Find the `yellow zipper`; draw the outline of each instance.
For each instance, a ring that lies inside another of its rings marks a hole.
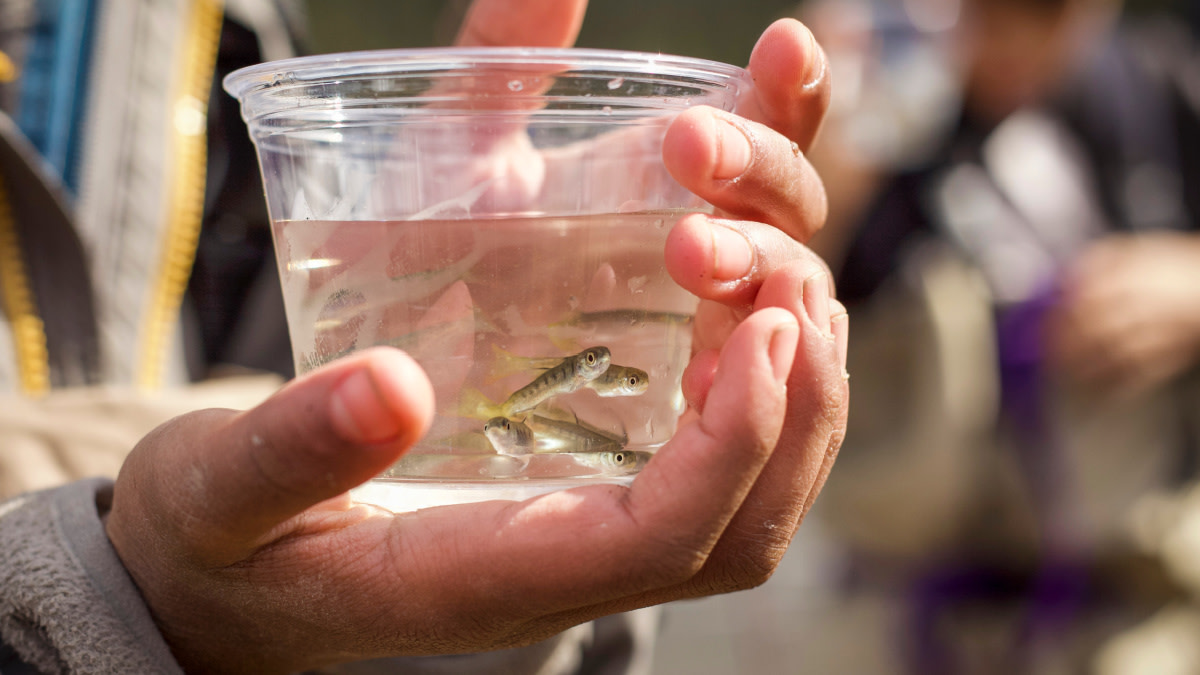
[[[6,186],[0,178],[0,294],[11,327],[20,387],[23,392],[34,397],[47,393],[50,386],[48,350],[44,325],[37,312],[29,279],[19,245],[19,240]]]
[[[0,83],[11,83],[17,79],[19,72],[17,67],[11,57],[5,51],[0,51]]]
[[[172,154],[168,192],[169,216],[162,268],[155,284],[143,325],[141,359],[136,382],[145,389],[161,386],[172,334],[176,326],[183,295],[190,276],[202,222],[206,175],[206,133],[208,102],[219,42],[223,10],[223,0],[194,0],[191,7],[180,72],[177,78],[178,88],[173,99],[170,138]]]

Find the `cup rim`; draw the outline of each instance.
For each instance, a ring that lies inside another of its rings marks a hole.
[[[240,101],[259,93],[281,87],[369,77],[398,77],[438,71],[463,70],[483,65],[569,65],[574,70],[591,70],[645,77],[685,77],[707,82],[716,87],[734,86],[750,79],[744,68],[717,61],[693,57],[649,52],[587,48],[513,47],[427,47],[355,51],[305,56],[266,62],[238,69],[223,78],[223,88]]]

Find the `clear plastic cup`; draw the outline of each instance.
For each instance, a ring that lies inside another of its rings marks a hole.
[[[436,418],[428,435],[383,474],[355,492],[356,498],[398,510],[487,499],[518,499],[579,484],[629,481],[673,433],[684,406],[679,383],[689,357],[696,298],[675,285],[663,267],[663,248],[668,231],[683,213],[711,208],[675,182],[662,164],[661,145],[666,126],[682,109],[703,104],[730,111],[749,81],[743,69],[710,61],[654,54],[579,49],[451,48],[367,52],[292,59],[242,69],[225,78],[225,88],[239,99],[259,156],[273,232],[297,374],[368,346],[391,345],[411,354],[429,374],[436,394]]]

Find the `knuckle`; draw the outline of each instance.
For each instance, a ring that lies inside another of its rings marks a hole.
[[[787,548],[787,542],[778,540],[775,536],[759,536],[747,543],[731,547],[729,554],[709,566],[710,572],[700,580],[701,589],[706,595],[711,594],[734,592],[758,587],[767,582],[773,575]]]
[[[708,559],[708,552],[686,543],[669,543],[659,547],[661,552],[652,558],[646,566],[651,581],[655,587],[669,587],[687,583],[696,577],[703,570]]]

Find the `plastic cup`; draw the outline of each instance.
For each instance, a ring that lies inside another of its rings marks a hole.
[[[685,405],[679,387],[689,356],[696,299],[672,282],[663,266],[664,239],[681,214],[711,208],[675,182],[662,164],[661,145],[666,126],[681,110],[702,104],[729,111],[749,84],[743,69],[705,60],[653,54],[580,49],[452,48],[351,53],[277,61],[240,70],[226,77],[225,88],[238,99],[259,155],[298,375],[367,346],[388,345],[405,350],[424,367],[436,391],[436,418],[429,433],[386,472],[355,491],[355,498],[397,510],[489,499],[521,499],[551,490],[598,482],[628,482],[672,435]]]

